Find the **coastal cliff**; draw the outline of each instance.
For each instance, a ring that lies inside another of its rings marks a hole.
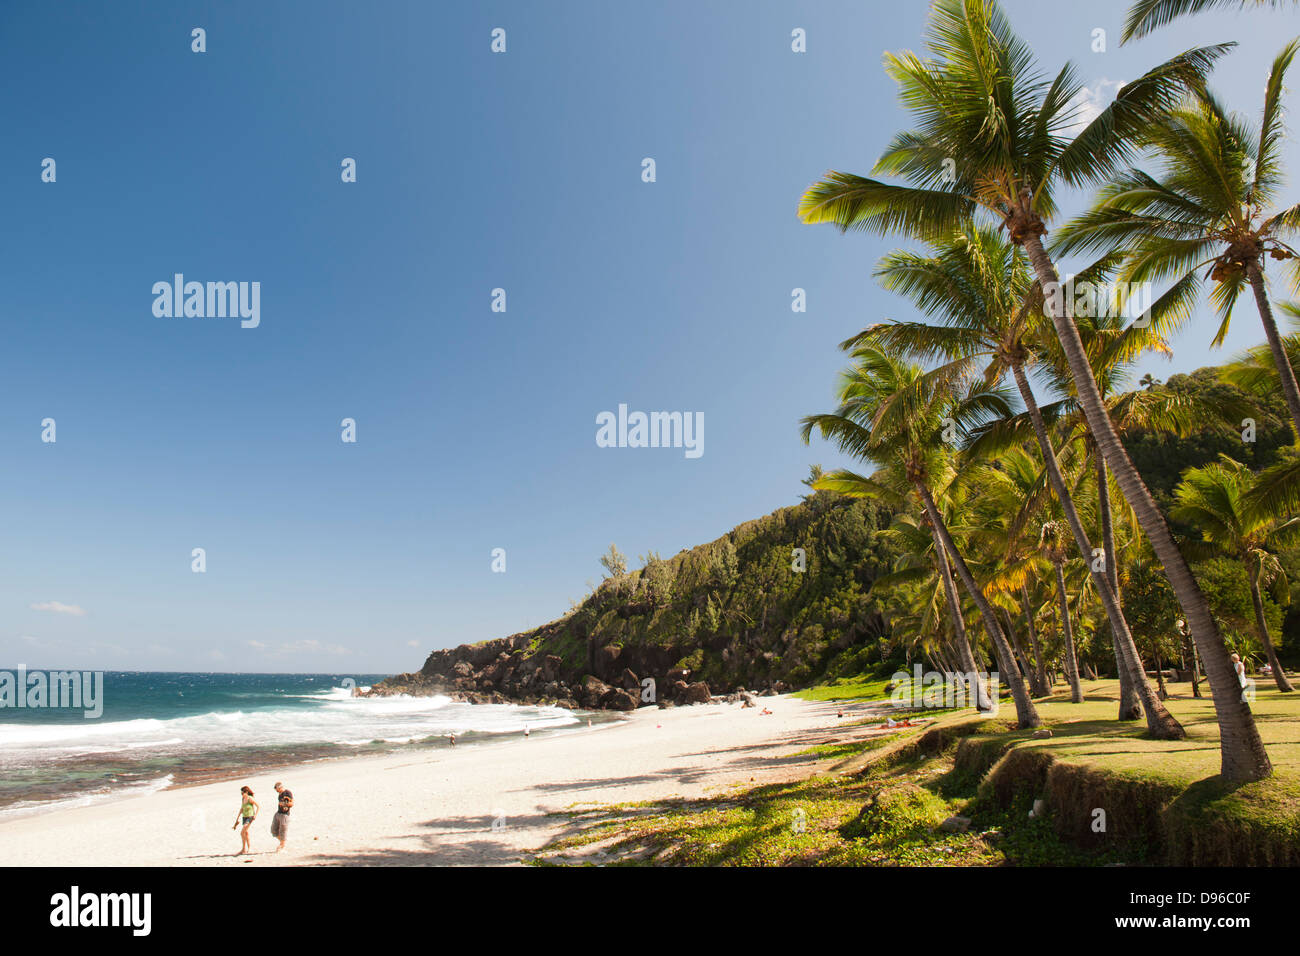
[[[875,577],[888,571],[895,554],[881,535],[893,515],[878,504],[819,491],[799,503],[742,525],[716,540],[662,560],[652,554],[643,568],[609,577],[565,616],[533,630],[484,642],[432,651],[418,672],[396,675],[376,685],[369,694],[442,694],[473,702],[547,703],[571,708],[632,710],[639,706],[705,702],[715,696],[784,692],[828,675],[852,673],[879,659],[879,639],[888,635],[888,627],[869,591]]]

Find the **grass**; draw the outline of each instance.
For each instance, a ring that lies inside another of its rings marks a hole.
[[[828,701],[872,699],[886,700],[890,697],[885,688],[893,681],[891,676],[861,675],[854,677],[844,677],[835,679],[827,683],[797,691],[792,695],[796,698],[809,701]]]
[[[1253,710],[1276,771],[1271,779],[1232,788],[1218,780],[1218,735],[1211,701],[1191,698],[1189,685],[1169,685],[1174,696],[1165,704],[1188,731],[1186,741],[1147,740],[1142,722],[1116,722],[1116,682],[1085,682],[1085,703],[1075,705],[1063,694],[1035,702],[1051,737],[1041,740],[1015,728],[1010,702],[996,718],[979,717],[969,709],[945,714],[928,726],[802,752],[827,761],[812,778],[751,788],[708,799],[596,808],[574,819],[579,831],[542,849],[534,860],[537,865],[574,862],[630,865],[1040,865],[1300,863],[1300,694],[1284,695],[1260,684]],[[801,693],[811,700],[858,699],[884,695],[885,678],[849,679]],[[954,815],[971,819],[968,832],[948,832],[939,825]],[[1040,798],[1047,812],[1031,816],[1030,810]]]

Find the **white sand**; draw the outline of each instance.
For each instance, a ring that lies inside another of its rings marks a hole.
[[[172,789],[96,806],[63,809],[0,823],[0,865],[164,866],[361,865],[509,865],[572,827],[567,817],[548,815],[577,806],[676,797],[695,798],[738,784],[774,782],[806,776],[829,762],[790,755],[814,745],[867,737],[870,729],[843,725],[890,709],[881,705],[816,703],[780,696],[760,699],[756,708],[717,704],[665,709],[643,708],[619,723],[479,745],[314,763],[203,786]],[[252,855],[233,855],[241,843],[232,826],[238,806],[238,787],[247,782],[263,809],[252,827]],[[269,830],[278,778],[296,795],[288,847],[278,854]]]

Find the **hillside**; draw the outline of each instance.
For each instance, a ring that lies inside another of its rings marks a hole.
[[[868,595],[872,583],[899,556],[881,536],[893,513],[879,504],[818,491],[797,504],[739,526],[723,537],[662,560],[653,555],[642,569],[610,576],[566,616],[529,632],[431,653],[418,673],[398,675],[378,684],[372,693],[447,693],[471,701],[555,702],[565,706],[633,709],[641,702],[642,679],[653,678],[657,700],[706,700],[710,694],[795,688],[874,670],[883,658],[900,665],[904,656],[877,601]],[[1154,431],[1137,421],[1124,438],[1142,475],[1164,507],[1171,505],[1173,487],[1187,468],[1206,464],[1225,451],[1258,468],[1279,460],[1290,434],[1276,395],[1263,398],[1258,438],[1247,444],[1227,425],[1192,430],[1182,437]],[[1235,649],[1249,654],[1254,629],[1242,571],[1232,561],[1198,561],[1194,569]],[[1170,632],[1179,613],[1161,575],[1129,581],[1129,613],[1145,654],[1149,635]],[[1300,550],[1283,550],[1279,555],[1292,596],[1288,609],[1264,598],[1284,663],[1300,661]],[[1213,366],[1148,386],[1159,395],[1177,394],[1205,408],[1243,403],[1249,396],[1220,380]],[[1095,640],[1079,640],[1079,658],[1095,672],[1108,673],[1111,655],[1103,623]],[[806,570],[794,571],[796,547],[804,549]],[[1185,541],[1199,538],[1198,530],[1174,525]]]
[[[536,629],[495,640],[432,652],[418,673],[398,675],[376,686],[374,693],[450,693],[472,700],[552,701],[567,706],[632,708],[638,705],[643,678],[653,678],[658,699],[682,700],[714,693],[802,686],[817,678],[855,672],[880,659],[880,639],[889,630],[868,590],[895,557],[878,533],[889,524],[892,513],[873,503],[818,491],[800,503],[738,526],[725,536],[662,560],[652,555],[644,568],[605,579],[595,591],[564,617]],[[795,570],[797,547],[805,552],[805,570]]]

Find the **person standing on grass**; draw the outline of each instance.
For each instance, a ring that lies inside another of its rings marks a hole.
[[[247,785],[240,788],[241,801],[233,829],[239,828],[242,820],[241,843],[241,850],[239,855],[251,853],[250,834],[250,827],[260,808],[253,798],[253,792]]]
[[[284,788],[282,782],[275,782],[274,788],[278,795],[278,808],[272,820],[271,835],[280,841],[276,852],[285,848],[288,831],[290,811],[294,802],[292,792]]]
[[[1247,685],[1247,681],[1245,667],[1238,654],[1232,653],[1231,658],[1238,681],[1241,687],[1245,688]]]

